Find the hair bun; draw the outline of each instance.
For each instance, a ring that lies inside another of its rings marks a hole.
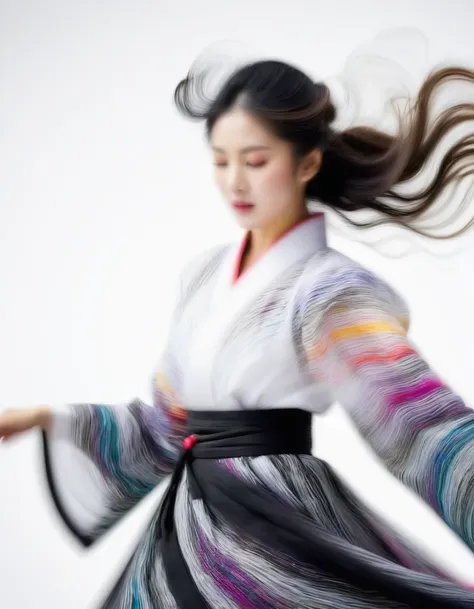
[[[335,106],[331,103],[329,103],[323,112],[323,117],[324,121],[330,124],[335,121],[336,117],[336,110]]]
[[[335,106],[331,103],[331,96],[329,88],[324,83],[318,82],[314,83],[317,102],[320,107],[320,115],[323,122],[329,125],[336,119],[336,110]]]

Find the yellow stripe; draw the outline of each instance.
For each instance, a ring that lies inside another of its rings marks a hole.
[[[325,339],[311,346],[308,350],[308,358],[312,360],[321,358],[324,354],[328,352],[329,348],[329,344]]]
[[[367,334],[373,334],[381,332],[389,332],[404,335],[407,333],[399,327],[387,322],[379,321],[377,322],[372,322],[350,325],[335,330],[331,332],[331,336],[332,340],[337,341],[343,339],[351,338]]]
[[[165,375],[161,370],[156,371],[155,382],[156,384],[163,392],[168,393],[170,392],[170,389],[167,377]]]

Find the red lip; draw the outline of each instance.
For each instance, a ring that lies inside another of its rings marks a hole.
[[[236,201],[232,203],[232,206],[236,209],[240,211],[244,211],[252,209],[254,206],[253,204],[243,201]]]

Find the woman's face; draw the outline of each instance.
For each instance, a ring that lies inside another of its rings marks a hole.
[[[223,115],[215,122],[210,138],[214,159],[216,183],[224,198],[231,208],[240,226],[248,230],[255,229],[263,229],[275,223],[280,223],[286,219],[301,217],[305,212],[304,190],[305,184],[315,173],[308,170],[308,163],[304,166],[296,166],[293,151],[288,143],[278,138],[257,119],[244,109],[235,108]]]

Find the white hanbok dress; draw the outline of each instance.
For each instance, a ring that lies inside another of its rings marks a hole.
[[[148,405],[136,400],[126,405],[77,404],[56,415],[52,430],[43,435],[47,477],[55,505],[70,531],[86,546],[98,540],[167,476],[173,474],[167,492],[113,590],[103,604],[102,609],[317,609],[474,608],[474,592],[453,581],[356,498],[327,463],[311,454],[311,421],[338,401],[390,472],[423,498],[466,544],[474,549],[474,412],[442,382],[408,340],[409,315],[402,298],[380,278],[327,245],[324,215],[313,215],[280,238],[254,266],[237,276],[245,242],[215,248],[194,259],[182,273],[180,290],[166,346],[154,382],[154,404]],[[69,465],[73,459],[81,475],[65,475],[62,466],[67,451]]]

